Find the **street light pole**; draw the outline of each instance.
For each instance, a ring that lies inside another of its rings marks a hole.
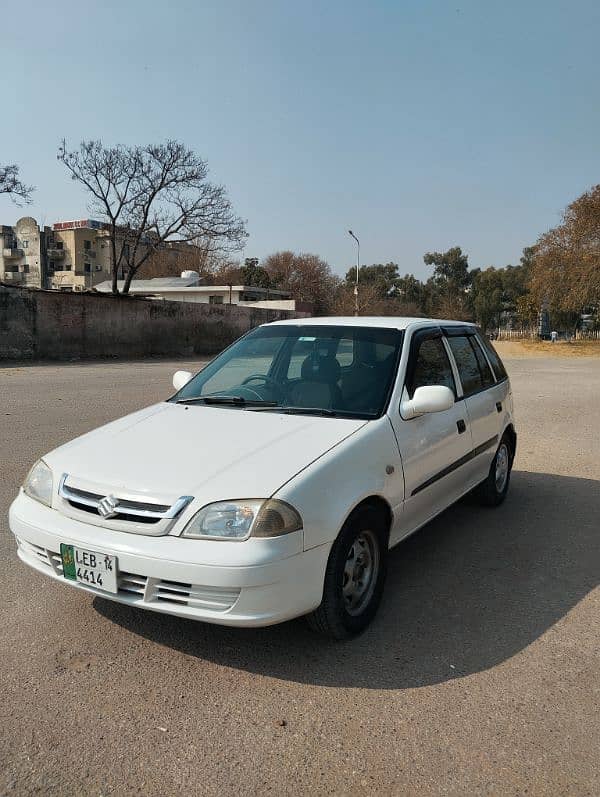
[[[356,241],[357,247],[357,254],[356,277],[354,290],[355,302],[355,316],[359,316],[358,289],[359,278],[360,258],[360,242],[352,230],[348,230],[349,235]]]

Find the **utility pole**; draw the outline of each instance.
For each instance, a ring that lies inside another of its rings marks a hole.
[[[354,289],[355,303],[355,316],[359,315],[358,289],[359,279],[360,257],[360,242],[356,235],[354,234],[352,230],[348,230],[349,235],[356,241],[357,247],[357,254],[356,277]]]

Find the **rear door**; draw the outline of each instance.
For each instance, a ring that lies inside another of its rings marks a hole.
[[[475,327],[445,327],[444,332],[455,363],[460,385],[460,392],[465,402],[471,429],[473,446],[472,460],[468,468],[469,476],[476,480],[482,480],[486,475],[498,444],[504,415],[503,410],[507,395],[507,384],[497,382],[483,349],[478,340]]]
[[[464,463],[469,457],[472,447],[471,435],[465,402],[459,395],[450,359],[439,328],[419,330],[412,335],[401,401],[390,409],[389,413],[402,458],[405,482],[405,501],[402,515],[392,532],[392,545],[441,511],[464,492]],[[448,410],[407,419],[402,417],[401,408],[403,400],[412,398],[416,388],[424,385],[444,385],[452,390],[456,398],[454,405]]]

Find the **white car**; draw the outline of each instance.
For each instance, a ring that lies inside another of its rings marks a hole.
[[[173,381],[177,392],[169,399],[108,424],[55,449],[34,465],[10,510],[10,527],[16,538],[19,557],[37,571],[89,593],[150,610],[231,626],[264,626],[306,614],[314,629],[339,639],[361,632],[372,619],[382,598],[388,550],[474,488],[484,504],[496,506],[506,497],[516,445],[511,388],[505,369],[491,344],[469,323],[423,319],[364,317],[290,320],[259,326],[228,348],[197,374],[177,371]]]

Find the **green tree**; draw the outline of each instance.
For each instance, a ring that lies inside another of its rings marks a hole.
[[[468,256],[462,252],[461,247],[453,247],[445,252],[430,252],[425,254],[423,259],[426,265],[434,266],[433,276],[427,281],[424,302],[427,314],[448,318],[455,318],[461,320],[468,320],[472,314],[470,297],[468,292],[472,282],[472,277],[468,265]]]
[[[535,245],[533,246],[523,248],[522,255],[520,259],[520,265],[523,269],[523,273],[527,279],[530,278],[533,265],[535,261],[535,257],[537,249]]]
[[[470,303],[475,320],[486,330],[500,327],[504,319],[515,321],[528,325],[521,316],[527,309],[526,303],[521,302],[521,298],[528,294],[529,272],[529,266],[521,264],[517,266],[508,265],[502,268],[490,267],[484,270],[475,269],[470,272],[472,283],[470,294]]]
[[[372,286],[378,298],[383,298],[392,296],[396,293],[396,289],[399,278],[398,264],[391,262],[384,264],[380,264],[364,265],[359,268],[359,286]],[[356,267],[351,267],[346,274],[345,281],[347,285],[354,286],[356,279]]]
[[[503,270],[491,267],[477,273],[473,279],[472,294],[472,305],[475,318],[484,331],[499,327],[504,304]]]
[[[258,258],[245,258],[244,265],[240,269],[240,273],[243,284],[248,286],[268,288],[273,287],[271,279],[266,269],[260,266]]]
[[[453,247],[445,252],[434,252],[426,253],[423,258],[425,264],[434,266],[433,278],[446,295],[456,296],[464,292],[471,285],[468,263],[468,256],[462,252],[461,247]]]
[[[519,314],[519,306],[524,307],[522,303],[519,305],[521,298],[529,293],[530,271],[530,265],[521,258],[521,264],[517,266],[509,265],[500,270],[503,284],[503,292],[504,310],[509,313],[516,316]]]
[[[423,283],[410,273],[400,277],[398,264],[394,262],[383,264],[363,265],[359,270],[359,314],[410,316],[421,316],[425,314],[425,292]],[[356,268],[352,267],[347,271],[337,305],[337,312],[344,314],[354,311],[353,294],[356,278]]]
[[[418,308],[421,315],[425,312],[425,292],[423,283],[412,274],[405,274],[404,277],[397,278],[395,286],[395,295],[403,301]]]

